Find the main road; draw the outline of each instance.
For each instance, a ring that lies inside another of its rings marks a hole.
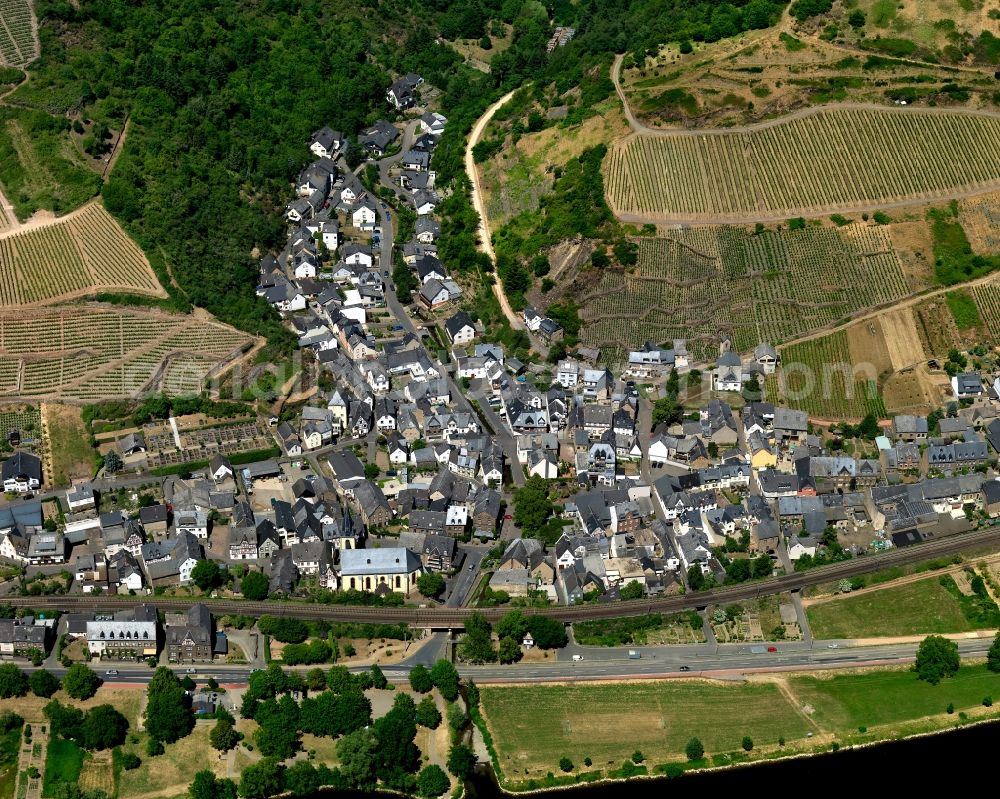
[[[654,653],[642,648],[640,659],[629,658],[625,649],[610,649],[586,654],[582,660],[556,659],[543,663],[504,665],[457,665],[460,675],[481,684],[494,683],[593,681],[616,679],[647,679],[700,676],[733,677],[758,672],[793,671],[812,671],[878,665],[899,665],[914,660],[917,643],[853,646],[822,644],[811,646],[779,644],[775,652],[753,653],[750,645],[694,645],[656,649]],[[254,670],[245,665],[205,664],[170,666],[179,673],[187,673],[196,680],[213,677],[222,684],[244,684]],[[149,683],[154,671],[146,665],[109,662],[92,666],[107,683]],[[410,668],[418,663],[430,665],[440,653],[429,642],[408,659],[396,664],[383,666],[382,670],[390,681],[401,682],[408,678]],[[982,658],[992,644],[992,637],[956,641],[962,658]],[[58,678],[66,672],[62,666],[48,669]],[[313,667],[284,667],[302,673]],[[369,666],[357,666],[352,671],[366,671]],[[108,670],[116,670],[118,674],[108,674]],[[22,666],[28,672],[32,666]]]
[[[523,609],[527,612],[551,616],[566,622],[640,615],[653,612],[670,613],[703,608],[709,605],[728,604],[847,578],[878,570],[957,554],[970,549],[1000,546],[1000,524],[983,530],[955,535],[922,544],[849,560],[765,580],[680,595],[608,603]],[[503,608],[476,609],[437,607],[378,607],[280,602],[271,600],[258,602],[209,598],[201,600],[214,614],[281,615],[298,618],[403,623],[434,629],[461,628],[470,612],[480,612],[494,622],[507,611]],[[49,608],[64,610],[109,610],[147,601],[163,610],[184,610],[195,600],[170,597],[106,596],[84,596],[12,597],[2,600],[7,604],[41,610]]]

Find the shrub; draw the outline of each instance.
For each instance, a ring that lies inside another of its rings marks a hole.
[[[560,769],[564,772],[569,772],[573,770],[574,766],[571,760],[567,757],[562,757],[559,762]]]
[[[140,758],[135,754],[130,752],[123,755],[121,761],[122,765],[125,770],[132,770],[136,769],[140,766],[141,762]]]

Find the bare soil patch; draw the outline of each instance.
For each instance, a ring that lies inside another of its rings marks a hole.
[[[891,243],[912,290],[918,291],[932,285],[934,281],[933,266],[933,242],[930,227],[924,220],[913,222],[894,222],[888,226]]]

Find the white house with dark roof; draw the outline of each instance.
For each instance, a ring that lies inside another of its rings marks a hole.
[[[470,316],[464,311],[460,311],[455,314],[445,321],[445,328],[448,336],[452,343],[456,345],[461,345],[472,341],[476,334],[476,328]]]
[[[408,549],[400,547],[372,549],[350,549],[341,551],[341,585],[344,590],[385,591],[408,594],[415,588],[417,579],[423,570],[419,557]]]
[[[341,133],[333,130],[329,126],[325,126],[312,134],[309,147],[310,151],[319,157],[334,157],[342,145],[343,137]]]
[[[985,394],[985,390],[982,380],[977,373],[959,373],[950,379],[955,399],[966,399],[981,396]]]
[[[19,451],[3,462],[0,472],[2,476],[4,491],[22,494],[28,493],[38,490],[42,483],[42,468],[40,458],[28,452]]]

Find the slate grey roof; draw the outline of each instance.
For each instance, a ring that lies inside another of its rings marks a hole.
[[[395,574],[393,573],[405,574],[418,570],[420,566],[420,561],[414,553],[407,549],[400,547],[395,548],[365,549],[357,549],[345,550],[341,552],[341,573],[346,576],[362,575]]]

